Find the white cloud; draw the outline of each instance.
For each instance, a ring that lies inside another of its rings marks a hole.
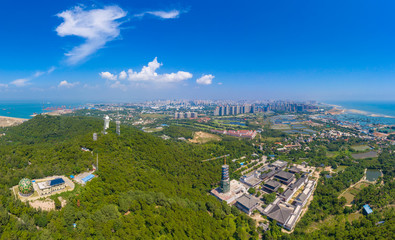
[[[68,56],[67,62],[72,65],[80,62],[95,52],[99,49],[104,47],[106,43],[113,40],[120,35],[120,31],[119,27],[121,23],[116,21],[126,16],[128,14],[124,10],[117,6],[109,6],[99,9],[85,10],[78,6],[77,6],[72,9],[61,12],[56,16],[63,18],[63,22],[56,29],[57,34],[62,37],[67,36],[72,36],[72,35],[84,38],[86,41],[79,46],[75,47],[69,52],[64,55]]]
[[[175,73],[168,73],[160,74],[155,71],[163,64],[158,62],[156,56],[153,61],[148,63],[148,66],[144,66],[140,72],[136,72],[131,69],[130,68],[127,72],[123,71],[119,74],[119,77],[115,74],[108,72],[101,72],[100,75],[103,79],[108,79],[108,80],[117,81],[117,82],[113,84],[116,86],[121,86],[120,81],[118,84],[117,79],[122,80],[126,78],[131,82],[141,82],[164,83],[172,83],[181,82],[188,79],[192,78],[193,76],[191,73],[183,71],[179,71]]]
[[[33,78],[36,78],[41,76],[45,74],[49,74],[53,72],[56,68],[57,67],[52,66],[51,68],[46,71],[36,71],[34,75],[33,74]]]
[[[175,82],[179,82],[192,78],[193,75],[191,73],[182,71],[178,71],[177,73],[171,73],[159,74],[155,71],[163,64],[157,61],[157,56],[153,61],[148,63],[148,66],[144,66],[140,72],[135,72],[131,69],[128,70],[128,79],[131,81],[138,81],[159,82],[168,83]]]
[[[180,14],[180,11],[178,10],[173,10],[169,11],[148,11],[138,14],[134,15],[137,17],[142,17],[147,14],[148,14],[164,19],[171,19],[178,18]]]
[[[109,72],[103,72],[99,73],[100,76],[105,79],[114,81],[117,80],[117,75],[113,74],[112,74]]]
[[[125,80],[127,77],[127,73],[124,71],[122,71],[119,75],[119,79],[121,80]]]
[[[23,78],[24,79],[19,79],[15,80],[10,83],[11,84],[15,85],[17,87],[23,87],[29,85],[30,83],[29,84],[29,79]]]
[[[46,73],[49,74],[53,72],[55,69],[56,71],[56,67],[53,66],[49,69],[48,69]]]
[[[64,80],[65,81],[61,81],[58,86],[58,87],[62,88],[60,87],[70,88],[75,86],[79,84],[79,82],[69,83],[68,81]]]
[[[204,75],[196,80],[196,82],[197,84],[208,85],[212,84],[212,80],[214,79],[214,76],[210,74],[208,75]]]
[[[0,83],[0,88],[7,88],[8,86],[8,84],[4,84]]]

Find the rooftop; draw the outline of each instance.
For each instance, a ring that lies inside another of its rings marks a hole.
[[[368,204],[365,204],[363,207],[366,213],[369,214],[373,212],[373,211]]]
[[[301,169],[298,168],[294,166],[293,167],[289,169],[289,172],[297,173],[301,172]]]
[[[281,203],[274,205],[274,206],[267,214],[268,217],[275,220],[282,225],[284,225],[290,217],[292,214],[294,210],[294,208],[286,205]]]
[[[55,178],[57,179],[50,180],[49,185],[52,186],[53,186],[65,183],[65,181],[61,178]]]
[[[237,199],[237,202],[245,207],[245,208],[250,209],[255,207],[260,201],[256,198],[250,195],[246,194],[243,195]]]
[[[271,164],[272,166],[281,168],[286,166],[287,164],[288,163],[280,160],[278,160]]]
[[[293,191],[291,188],[286,188],[288,189],[284,192],[283,192],[282,196],[286,199],[290,197],[292,195],[293,195],[294,192]]]
[[[264,186],[267,187],[274,189],[280,187],[281,185],[281,183],[273,180],[267,180],[269,181],[265,182]]]
[[[222,192],[219,187],[215,189],[211,190],[211,194],[212,194],[222,201],[227,201],[225,202],[230,203],[232,202],[237,198],[239,197],[247,191],[243,184],[236,180],[231,180],[230,183],[230,191],[226,193],[222,193]]]
[[[276,177],[277,177],[288,180],[292,178],[294,175],[291,173],[283,171],[278,172],[275,176]]]
[[[297,189],[302,186],[307,179],[307,176],[302,176],[304,177],[299,178],[296,182],[292,184],[291,188],[293,189]]]

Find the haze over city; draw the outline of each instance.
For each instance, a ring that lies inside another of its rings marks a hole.
[[[394,101],[394,33],[391,29],[393,2],[385,1],[380,3],[353,1],[333,1],[324,3],[314,1],[278,3],[265,1],[254,1],[247,3],[228,1],[87,1],[81,2],[59,1],[6,1],[0,11],[1,30],[4,34],[0,41],[0,66],[0,100],[48,100],[127,101],[156,99],[160,98],[219,99],[357,100]]]

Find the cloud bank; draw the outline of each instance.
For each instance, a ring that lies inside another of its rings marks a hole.
[[[84,10],[83,8],[77,6],[72,9],[56,14],[59,18],[63,18],[63,21],[56,29],[57,34],[62,37],[67,36],[77,36],[85,39],[84,43],[73,48],[72,50],[65,54],[67,57],[67,63],[71,65],[77,64],[98,50],[104,47],[106,43],[115,39],[120,35],[120,31],[119,27],[121,22],[116,21],[123,18],[127,15],[127,12],[117,6],[108,6],[101,9]]]
[[[125,85],[120,82],[126,80],[130,82],[134,82],[159,83],[175,83],[184,81],[193,77],[191,73],[183,71],[179,71],[174,73],[168,73],[160,74],[156,72],[163,64],[158,62],[156,56],[155,59],[142,68],[141,71],[134,71],[130,69],[126,71],[122,71],[119,75],[108,72],[102,72],[98,74],[103,78],[114,82],[110,85],[113,87],[124,87]]]
[[[196,83],[199,84],[204,85],[208,85],[212,84],[212,80],[213,80],[215,76],[214,76],[210,74],[206,75],[204,75],[196,80]]]

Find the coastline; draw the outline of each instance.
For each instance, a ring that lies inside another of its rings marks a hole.
[[[22,118],[8,117],[4,116],[0,116],[0,127],[6,127],[15,126],[20,124],[24,122],[30,120],[28,119]]]
[[[376,113],[363,110],[356,109],[352,108],[347,108],[343,106],[335,104],[323,103],[322,104],[332,107],[332,109],[327,112],[333,111],[331,112],[336,112],[336,114],[344,114],[349,113],[362,115],[370,117],[374,117],[391,118],[395,119],[395,116],[388,115],[384,114]]]

